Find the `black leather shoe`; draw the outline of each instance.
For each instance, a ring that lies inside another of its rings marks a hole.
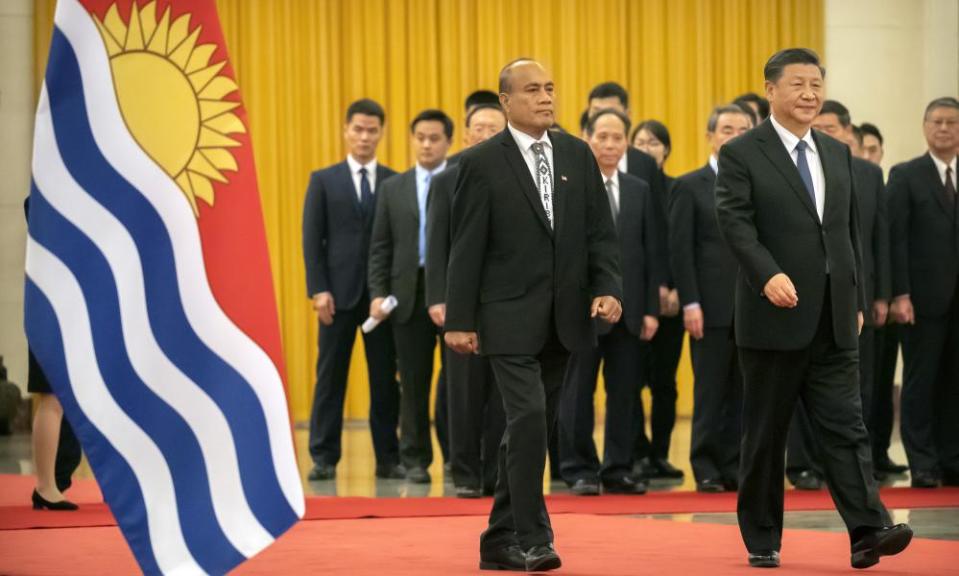
[[[461,498],[472,499],[479,498],[483,495],[482,490],[477,487],[465,486],[455,486],[455,493],[456,497]]]
[[[429,484],[431,481],[431,477],[426,469],[419,467],[414,467],[407,470],[406,478],[410,482],[418,484]]]
[[[393,464],[391,465],[377,465],[375,473],[376,477],[382,479],[404,479],[406,476],[406,469],[400,464]]]
[[[518,544],[514,544],[506,547],[486,550],[481,550],[479,566],[481,570],[516,571],[526,571],[526,556]]]
[[[941,476],[941,485],[954,487],[955,486],[959,486],[959,473],[951,472],[944,472]]]
[[[40,495],[35,489],[32,494],[32,505],[34,510],[39,510],[46,509],[54,511],[74,511],[79,509],[78,505],[65,499],[60,501],[55,502],[47,500]]]
[[[911,485],[914,488],[937,488],[940,484],[938,476],[933,471],[917,471],[912,474]]]
[[[313,481],[318,481],[334,479],[336,475],[336,467],[328,464],[322,464],[316,463],[308,474],[308,480]]]
[[[888,455],[883,455],[874,459],[874,467],[875,471],[887,474],[903,474],[908,471],[908,466],[896,463],[891,460]]]
[[[697,491],[703,493],[721,493],[725,491],[725,487],[722,481],[718,479],[705,479],[697,483]]]
[[[751,567],[764,568],[776,568],[780,566],[780,552],[773,550],[748,553],[748,562]]]
[[[639,478],[648,479],[654,477],[655,473],[655,467],[649,458],[645,457],[646,458],[639,459],[635,462],[632,470],[634,478]]]
[[[811,470],[803,470],[803,471],[791,477],[790,480],[794,487],[799,490],[805,490],[812,491],[821,490],[823,486],[823,482],[815,472]]]
[[[898,524],[894,526],[877,529],[869,532],[853,544],[851,554],[851,564],[853,568],[861,569],[870,567],[878,563],[881,556],[890,556],[902,552],[909,544],[913,536],[911,528],[905,524]]]
[[[683,471],[675,467],[665,459],[660,458],[652,461],[654,468],[654,473],[653,478],[681,479],[685,476]]]
[[[648,489],[647,483],[641,479],[636,479],[625,474],[623,477],[604,479],[602,483],[603,491],[610,494],[644,495]]]
[[[526,572],[539,572],[551,570],[561,567],[562,563],[552,544],[536,546],[529,549],[526,553]]]
[[[739,487],[738,479],[725,479],[722,481],[725,490],[731,492],[737,492]]]
[[[588,479],[582,478],[575,481],[573,485],[570,488],[570,492],[575,495],[582,496],[596,496],[600,494],[600,488],[598,482]]]

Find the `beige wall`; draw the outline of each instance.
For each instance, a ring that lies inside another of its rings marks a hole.
[[[883,165],[886,171],[895,164],[919,155],[926,150],[921,123],[924,108],[932,98],[959,95],[959,0],[825,0],[825,50],[828,96],[844,103],[850,110],[854,124],[869,121],[880,127],[886,141]]]
[[[33,90],[33,0],[0,0],[0,352],[9,371],[9,379],[26,388],[26,343],[22,324],[23,310],[24,256],[25,226],[22,203],[29,190],[32,134],[32,117],[35,105]]]

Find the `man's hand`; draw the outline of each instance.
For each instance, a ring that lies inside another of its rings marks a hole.
[[[436,304],[428,308],[428,312],[431,319],[435,325],[441,328],[445,325],[445,318],[446,306],[444,302],[440,304]]]
[[[690,337],[699,340],[703,338],[704,332],[704,318],[702,309],[698,306],[694,306],[690,308],[684,309],[684,326]]]
[[[764,288],[763,293],[769,301],[777,307],[788,308],[793,308],[798,305],[798,294],[793,284],[789,278],[785,273],[777,273],[769,280]]]
[[[875,300],[872,307],[872,318],[874,326],[880,328],[885,325],[888,317],[889,309],[888,303],[884,300]]]
[[[658,317],[647,315],[643,319],[643,324],[640,336],[640,340],[647,341],[653,339],[658,329],[659,324]]]
[[[620,302],[615,298],[611,296],[600,296],[593,299],[590,314],[592,318],[598,317],[611,324],[616,324],[621,317],[622,309]]]
[[[861,335],[862,330],[864,323],[864,315],[862,311],[858,311],[857,314],[857,335]]]
[[[889,311],[894,321],[901,324],[915,324],[915,315],[910,296],[907,294],[898,296],[894,299]]]
[[[453,331],[444,333],[444,339],[447,346],[456,352],[462,354],[479,353],[479,346],[478,337],[476,332],[469,332]]]
[[[379,321],[385,320],[389,315],[382,311],[381,306],[385,298],[381,297],[372,299],[370,306],[370,317],[371,317]]]
[[[333,296],[328,290],[314,295],[312,299],[312,306],[320,322],[324,325],[328,325],[332,324],[335,313],[335,305]]]

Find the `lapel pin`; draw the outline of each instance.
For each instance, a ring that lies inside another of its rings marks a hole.
[[[568,180],[566,176],[565,175],[561,175],[561,181],[566,182]]]

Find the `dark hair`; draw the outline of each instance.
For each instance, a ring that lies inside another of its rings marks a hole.
[[[465,126],[468,128],[474,115],[480,111],[488,109],[491,110],[495,110],[499,112],[505,116],[505,113],[499,104],[480,103],[471,108],[467,114],[465,121]]]
[[[348,106],[346,114],[346,123],[350,122],[355,114],[359,114],[377,117],[380,121],[381,125],[385,124],[385,112],[381,105],[375,101],[371,99],[364,98],[353,102]]]
[[[581,133],[586,131],[589,121],[589,110],[587,109],[581,113],[579,124],[580,124],[580,131]]]
[[[730,104],[715,107],[708,118],[707,125],[707,131],[710,133],[715,132],[720,116],[724,114],[738,114],[748,116],[755,126],[755,115],[747,113],[741,106]]]
[[[621,103],[624,109],[628,109],[629,98],[628,93],[623,86],[615,82],[605,82],[595,86],[588,95],[588,102],[598,98],[605,98],[616,97]]]
[[[662,123],[653,119],[648,119],[637,124],[630,136],[630,144],[634,141],[637,134],[642,130],[646,130],[656,137],[659,141],[663,143],[665,150],[664,161],[668,158],[671,152],[671,141],[670,134],[666,126]]]
[[[426,109],[421,112],[415,117],[411,123],[410,128],[411,133],[415,131],[417,124],[424,121],[440,121],[443,125],[444,133],[447,139],[452,139],[454,125],[450,117],[443,111],[436,109]]]
[[[951,108],[959,110],[959,100],[953,97],[941,97],[933,100],[929,103],[925,110],[923,118],[927,119],[929,114],[933,111],[939,108]]]
[[[780,79],[786,66],[793,64],[810,64],[818,67],[823,77],[826,75],[826,70],[821,64],[819,57],[815,52],[807,48],[788,48],[777,52],[771,56],[765,65],[764,70],[764,80],[774,83]]]
[[[477,90],[468,95],[464,103],[464,109],[468,112],[477,107],[483,105],[492,105],[499,106],[499,98],[497,94],[489,90],[481,89],[482,90]]]
[[[852,131],[854,136],[858,143],[860,147],[863,145],[863,133],[860,127],[855,125],[851,125]]]
[[[733,101],[731,105],[736,107],[748,116],[749,116],[754,126],[758,125],[760,123],[761,119],[759,115],[746,101],[737,99],[738,100]]]
[[[508,93],[511,88],[510,83],[510,79],[513,67],[518,64],[524,62],[537,62],[530,57],[520,57],[509,62],[503,66],[500,72],[498,82],[498,89],[499,93]]]
[[[825,100],[819,114],[835,114],[840,124],[844,128],[851,126],[851,118],[849,110],[841,103],[835,100]]]
[[[884,142],[883,137],[878,127],[872,123],[864,122],[858,127],[863,135],[871,135],[875,137],[879,142],[881,147]]]
[[[769,116],[770,110],[769,102],[764,98],[753,92],[747,92],[737,97],[733,102],[735,104],[741,104],[754,103],[758,107],[758,120],[764,120]],[[753,114],[756,115],[757,111],[753,109]]]
[[[587,124],[584,132],[591,137],[595,131],[595,125],[599,118],[606,115],[613,115],[620,119],[624,126],[624,135],[628,135],[630,131],[631,122],[628,116],[619,110],[612,108],[605,108],[598,111],[588,118]]]

